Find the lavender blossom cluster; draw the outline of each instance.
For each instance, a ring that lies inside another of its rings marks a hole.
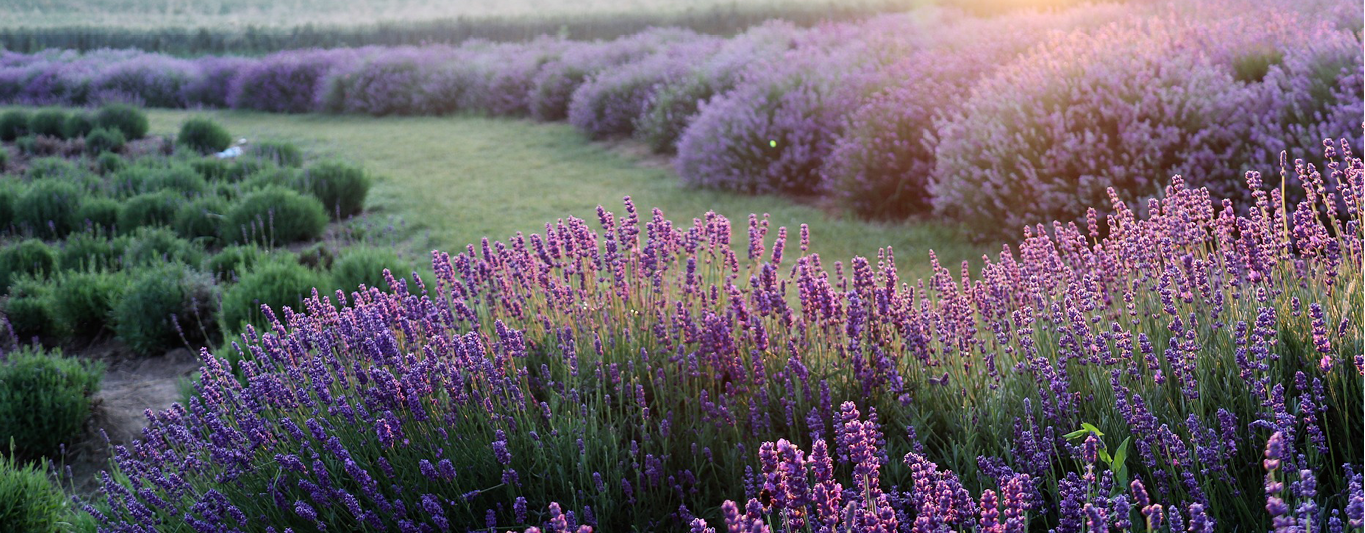
[[[809,250],[809,228],[775,228],[757,214],[737,228],[713,212],[684,224],[637,210],[627,197],[623,214],[599,209],[595,223],[571,218],[546,225],[544,232],[470,246],[461,254],[433,252],[434,286],[386,274],[389,287],[313,295],[302,309],[269,309],[269,330],[247,330],[226,355],[202,352],[203,373],[188,404],[153,414],[141,441],[115,450],[115,470],[104,479],[108,505],[88,506],[105,531],[371,530],[690,531],[1210,531],[1226,528],[1359,532],[1365,517],[1361,480],[1365,435],[1365,310],[1360,307],[1365,167],[1344,142],[1328,142],[1320,164],[1284,161],[1303,199],[1294,203],[1254,171],[1244,175],[1253,203],[1244,208],[1176,178],[1140,211],[1113,195],[1106,216],[1091,208],[1086,222],[1031,226],[1019,244],[957,271],[936,263],[932,278],[910,282],[898,278],[893,250],[832,264]]]

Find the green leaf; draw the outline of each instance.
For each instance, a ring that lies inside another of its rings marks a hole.
[[[1087,431],[1094,433],[1098,437],[1103,437],[1105,434],[1092,424],[1088,423],[1082,423],[1082,428]]]
[[[1131,437],[1127,437],[1119,446],[1116,451],[1111,462],[1111,469],[1116,471],[1123,468],[1126,460],[1128,447],[1131,441]]]
[[[1089,432],[1086,430],[1083,429],[1071,432],[1064,435],[1064,438],[1071,440],[1087,435]]]

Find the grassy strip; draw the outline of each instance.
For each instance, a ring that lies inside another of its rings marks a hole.
[[[770,213],[773,233],[780,226],[788,226],[795,244],[797,228],[803,223],[811,225],[812,250],[831,260],[859,255],[874,257],[879,247],[893,246],[903,278],[928,277],[930,248],[948,268],[998,249],[970,244],[958,229],[939,223],[872,224],[830,214],[774,196],[750,196],[682,187],[669,167],[591,142],[567,124],[543,124],[520,120],[470,116],[369,118],[364,116],[286,115],[233,111],[148,110],[153,135],[173,135],[187,116],[206,113],[237,134],[252,140],[291,140],[310,153],[352,160],[380,176],[366,205],[375,215],[389,215],[409,239],[405,246],[418,253],[434,248],[457,252],[485,237],[504,239],[517,232],[543,231],[544,224],[569,215],[595,222],[598,204],[617,211],[623,195],[630,195],[641,208],[659,207],[674,220],[696,217],[711,209],[735,221],[734,243],[747,242],[742,225],[749,213]]]

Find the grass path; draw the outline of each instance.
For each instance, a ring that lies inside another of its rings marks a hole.
[[[153,134],[174,134],[185,117],[198,113],[212,116],[240,138],[289,140],[307,151],[343,158],[360,164],[380,177],[366,206],[379,216],[393,216],[409,238],[410,251],[424,252],[433,248],[455,251],[486,236],[501,241],[517,232],[542,231],[544,224],[569,215],[595,222],[597,204],[620,213],[622,196],[630,195],[646,215],[656,206],[679,225],[712,209],[730,219],[735,230],[734,243],[747,243],[746,228],[748,213],[771,214],[770,242],[780,225],[791,231],[789,251],[796,253],[796,230],[802,222],[811,226],[812,247],[828,264],[857,255],[874,257],[879,247],[894,246],[900,273],[911,278],[928,275],[928,250],[935,249],[942,263],[955,271],[959,262],[999,250],[971,244],[953,227],[934,223],[872,224],[828,215],[818,209],[775,196],[750,196],[681,187],[671,169],[588,140],[568,125],[484,117],[387,117],[271,114],[231,111],[150,110]]]

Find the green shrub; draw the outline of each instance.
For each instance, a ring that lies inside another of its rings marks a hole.
[[[140,192],[152,192],[162,190],[172,190],[186,196],[202,194],[208,189],[207,181],[191,168],[184,166],[175,166],[170,168],[156,169],[150,172],[142,184],[143,188]]]
[[[318,242],[301,251],[299,255],[298,262],[303,265],[316,270],[323,271],[330,269],[335,258],[335,255],[330,246],[322,242]]]
[[[84,200],[77,211],[76,216],[79,227],[85,228],[92,227],[104,231],[112,231],[117,225],[121,207],[119,202],[111,198],[91,197]]]
[[[58,260],[58,254],[52,247],[36,239],[27,239],[20,242],[6,245],[0,249],[0,292],[7,291],[16,278],[25,275],[46,276],[56,271]]]
[[[210,258],[207,263],[207,269],[221,282],[235,282],[248,270],[267,257],[266,253],[257,246],[249,244],[228,246]]]
[[[99,127],[93,130],[85,136],[86,147],[87,153],[93,154],[97,154],[105,152],[118,152],[123,148],[127,140],[125,135],[121,130]]]
[[[219,233],[229,207],[228,201],[216,195],[202,197],[181,206],[175,217],[173,226],[178,234],[183,238],[203,243],[207,246],[215,244],[219,238]]]
[[[108,174],[116,172],[125,167],[125,162],[123,158],[112,152],[105,151],[100,153],[95,160],[96,168],[102,174]]]
[[[99,156],[94,159],[94,167],[102,174],[112,174],[123,169],[124,165],[123,157],[119,157],[119,154],[111,152],[101,152]]]
[[[68,118],[68,114],[60,110],[53,109],[40,111],[33,115],[29,123],[29,131],[38,135],[44,135],[56,138],[63,139],[67,138],[64,132],[64,125]]]
[[[99,109],[95,118],[96,127],[102,128],[117,129],[129,140],[135,140],[143,138],[149,129],[149,123],[146,115],[141,109],[127,104],[108,104]]]
[[[229,162],[223,159],[211,158],[200,158],[190,162],[190,167],[208,182],[223,180],[229,170]]]
[[[75,185],[64,181],[44,180],[30,185],[19,198],[15,206],[15,218],[16,224],[29,230],[35,235],[45,238],[62,238],[79,226],[76,215],[85,197],[85,192]]]
[[[0,145],[0,172],[4,171],[8,167],[10,158],[10,154],[8,150],[4,147]]]
[[[15,109],[0,114],[0,141],[9,142],[14,141],[21,136],[27,133],[29,129],[30,115],[27,111]]]
[[[104,235],[102,230],[73,233],[63,241],[58,257],[58,264],[61,270],[115,269],[119,266],[122,244],[117,249],[112,241]]]
[[[252,174],[240,182],[240,188],[245,191],[253,191],[260,190],[274,186],[290,189],[305,194],[310,192],[301,188],[302,184],[300,173],[297,169],[287,168],[265,168]]]
[[[182,196],[173,191],[165,190],[157,192],[141,194],[133,197],[125,203],[119,214],[118,221],[118,228],[121,232],[129,233],[143,226],[168,226],[173,222],[175,215],[185,200]]]
[[[88,174],[88,172],[66,159],[58,157],[44,157],[31,160],[24,175],[31,180],[37,180],[55,178],[66,178],[80,174]]]
[[[61,444],[68,443],[80,435],[85,421],[91,413],[91,396],[98,391],[103,377],[103,366],[91,360],[63,356],[57,352],[49,354],[35,348],[26,348],[11,354],[0,366],[0,442],[13,443],[15,455],[20,459],[52,456],[59,452]],[[4,529],[8,531],[26,531],[21,529]],[[0,506],[6,505],[0,499]]]
[[[194,243],[181,238],[170,229],[157,227],[144,227],[131,234],[122,255],[122,264],[124,268],[129,268],[175,262],[191,265],[199,265],[203,259],[203,250]]]
[[[23,184],[16,180],[4,179],[0,181],[0,232],[6,232],[16,223],[15,216],[15,207],[23,189]]]
[[[28,155],[34,155],[38,138],[36,135],[26,134],[18,137],[14,141],[16,147],[21,154]]]
[[[278,187],[271,187],[245,195],[229,209],[222,235],[225,240],[238,243],[253,242],[265,244],[282,244],[317,239],[327,224],[327,216],[321,203],[315,198],[304,196],[294,191]]]
[[[410,261],[401,260],[394,252],[378,248],[363,246],[347,248],[333,263],[331,271],[335,287],[349,293],[357,290],[361,284],[370,287],[375,287],[387,292],[390,287],[383,274],[384,269],[389,269],[395,278],[410,277],[415,265]],[[408,285],[413,285],[410,281]]]
[[[279,141],[264,141],[248,147],[247,154],[255,159],[272,163],[279,166],[297,168],[302,166],[303,160],[303,153],[295,144]]]
[[[189,343],[193,345],[207,341],[212,331],[211,321],[218,296],[218,289],[212,277],[182,264],[163,264],[138,272],[114,307],[112,315],[116,336],[137,353],[145,355],[159,355],[172,348]]]
[[[230,162],[224,162],[224,166],[218,179],[230,182],[235,182],[243,180],[263,170],[271,168],[271,165],[261,161],[241,158],[240,157]]]
[[[184,122],[177,137],[177,142],[190,148],[202,154],[209,154],[222,151],[231,146],[232,142],[231,136],[226,129],[213,120],[202,117],[192,117]]]
[[[58,319],[56,305],[51,296],[51,284],[42,277],[31,275],[23,275],[14,279],[9,289],[9,297],[4,303],[3,311],[17,340],[22,342],[36,339],[41,342],[55,343],[65,339],[65,331]]]
[[[324,161],[309,167],[302,178],[302,187],[311,193],[321,201],[330,215],[337,218],[345,218],[359,213],[363,210],[365,198],[372,183],[370,178],[359,167],[336,161]]]
[[[77,112],[68,116],[65,121],[62,128],[62,134],[64,138],[73,139],[87,136],[95,127],[95,121],[93,116],[86,112]]]
[[[122,295],[125,285],[124,274],[98,270],[63,272],[54,279],[50,297],[55,306],[56,318],[66,331],[72,332],[84,337],[92,337],[110,326],[110,315],[115,304]]]
[[[16,458],[8,458],[5,453],[0,453],[0,531],[46,533],[60,531],[59,525],[70,513],[67,497],[38,463],[24,464]],[[4,450],[10,446],[6,442]]]
[[[293,261],[276,259],[258,262],[241,276],[239,281],[225,292],[223,299],[222,314],[225,331],[237,332],[248,322],[259,329],[268,327],[266,318],[261,309],[261,305],[267,305],[276,313],[276,317],[283,320],[280,310],[284,305],[296,310],[302,310],[301,301],[311,296],[314,288],[324,289],[330,285],[325,276]]]
[[[107,179],[107,188],[112,196],[119,198],[126,198],[149,192],[147,184],[156,170],[143,166],[126,164]]]

